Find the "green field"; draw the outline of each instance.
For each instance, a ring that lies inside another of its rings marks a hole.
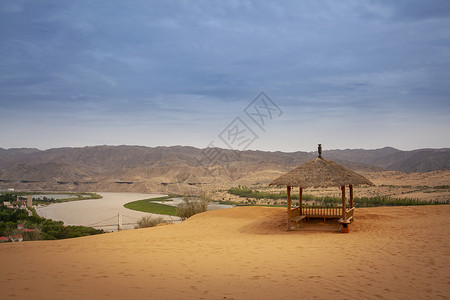
[[[142,201],[159,202],[163,202],[172,201],[170,196],[161,196],[163,197],[152,198],[140,200],[138,201]]]
[[[153,213],[158,214],[176,216],[176,214],[177,208],[172,206],[156,203],[153,202],[156,201],[170,201],[168,197],[162,197],[158,198],[154,198],[134,201],[126,204],[123,206],[126,208],[143,212]]]

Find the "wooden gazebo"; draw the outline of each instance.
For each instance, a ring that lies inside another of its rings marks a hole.
[[[287,201],[288,223],[288,231],[293,225],[297,226],[303,219],[316,218],[337,218],[342,225],[342,232],[348,232],[348,224],[352,221],[354,212],[353,193],[353,187],[359,185],[374,185],[371,181],[359,174],[350,170],[339,164],[333,161],[323,158],[321,154],[322,150],[319,143],[319,157],[302,165],[279,177],[269,184],[279,186],[287,186]],[[329,187],[340,187],[342,194],[342,207],[303,207],[302,203],[303,201],[302,197],[303,189],[308,188],[326,188]],[[294,186],[299,188],[299,207],[291,209],[291,190]],[[346,192],[346,186],[349,187],[349,204],[347,207]]]

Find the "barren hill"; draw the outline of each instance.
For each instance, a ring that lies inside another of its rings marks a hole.
[[[63,164],[51,162],[44,163],[39,163],[35,164],[29,163],[22,163],[18,164],[4,172],[3,176],[7,178],[12,180],[35,181],[77,181],[85,179],[89,177],[89,175],[75,167]]]
[[[403,151],[390,147],[386,147],[381,149],[369,150],[356,149],[336,150],[325,151],[326,156],[330,159],[340,160],[340,159],[352,162],[362,163],[379,167],[392,171],[413,172],[427,172],[445,169],[450,169],[450,148],[436,149],[420,149],[409,151]]]

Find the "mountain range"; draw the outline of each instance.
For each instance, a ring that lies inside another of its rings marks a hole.
[[[62,185],[69,186],[88,185],[92,188],[103,188],[110,190],[115,188],[107,187],[106,183],[113,183],[117,186],[132,185],[145,182],[153,186],[180,183],[193,185],[214,182],[237,182],[250,183],[267,182],[284,172],[317,157],[317,153],[300,151],[296,152],[238,151],[216,148],[200,149],[188,146],[153,147],[135,146],[91,146],[79,148],[56,148],[45,150],[30,148],[0,149],[0,183],[44,184],[49,188],[55,188]],[[423,149],[404,151],[389,147],[374,150],[352,149],[323,151],[323,157],[333,160],[359,172],[372,172],[388,170],[406,172],[425,172],[443,169],[450,169],[450,148],[438,149]]]

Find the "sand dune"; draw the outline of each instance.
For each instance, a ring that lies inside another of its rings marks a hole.
[[[335,231],[285,231],[285,209],[256,207],[234,208],[203,213],[179,224],[66,240],[0,244],[0,253],[2,298],[14,299],[289,299],[447,299],[450,294],[450,206],[430,206],[356,209],[356,218],[350,234],[342,234]]]

